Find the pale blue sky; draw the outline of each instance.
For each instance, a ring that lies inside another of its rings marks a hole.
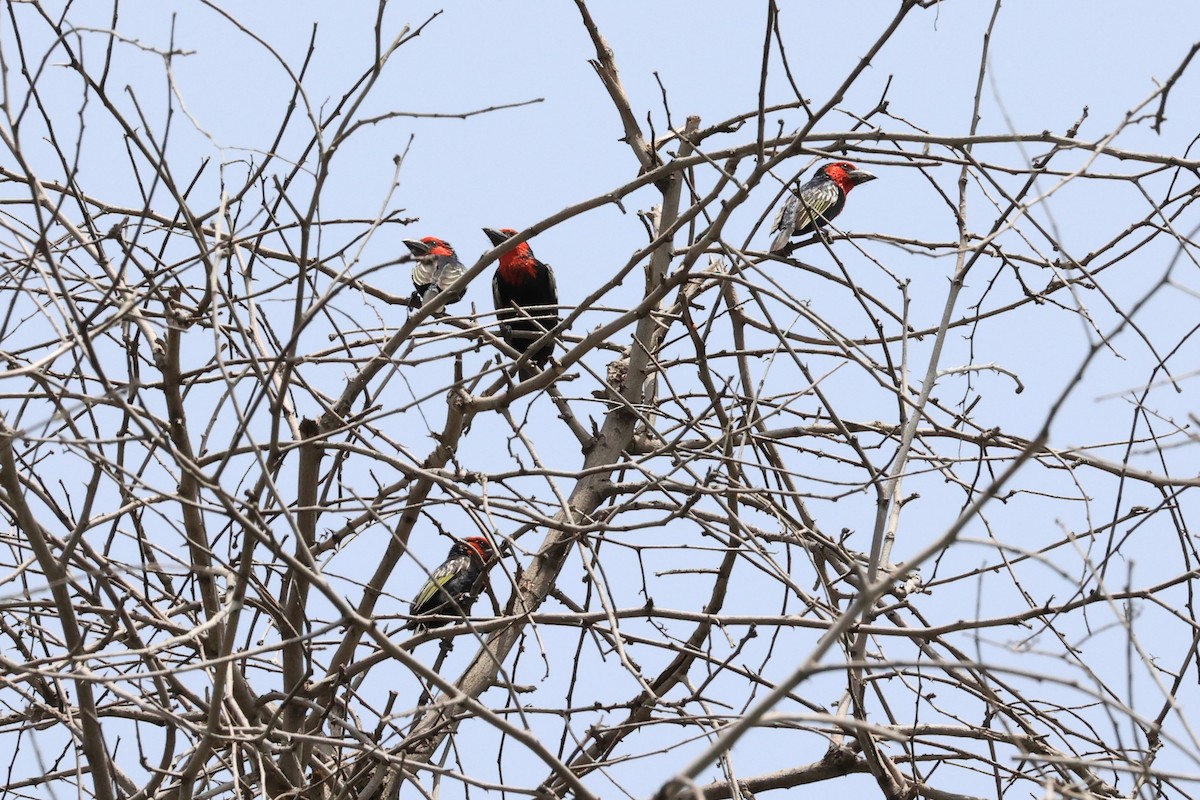
[[[374,218],[385,203],[420,222],[385,228],[365,246],[357,272],[404,254],[400,239],[435,234],[451,241],[468,265],[489,246],[481,227],[527,227],[565,207],[623,185],[639,172],[614,109],[590,65],[594,51],[572,2],[394,3],[384,18],[387,36],[443,12],[393,57],[360,117],[396,112],[451,114],[538,99],[533,105],[463,119],[390,119],[362,130],[338,155],[322,203],[322,218]],[[1089,142],[1109,134],[1171,74],[1197,37],[1195,4],[1008,0],[1000,10],[981,107],[980,134],[1064,132],[1089,108],[1078,137]],[[122,4],[118,28],[128,39],[162,50],[175,29],[174,86],[196,125],[177,111],[171,123],[170,158],[183,184],[206,156],[224,164],[231,187],[272,143],[292,86],[285,68],[212,9],[199,2],[135,0]],[[633,110],[661,136],[669,127],[655,73],[665,87],[674,124],[695,113],[708,125],[757,107],[765,17],[764,4],[676,0],[650,3],[592,2],[592,13],[613,49]],[[966,135],[991,3],[949,0],[930,10],[915,10],[883,50],[818,131],[847,130],[886,93],[892,119],[874,118],[884,130]],[[1068,309],[1031,305],[1000,326],[981,325],[971,349],[961,333],[951,333],[942,366],[992,362],[1019,373],[1027,389],[1016,395],[1009,377],[981,372],[973,380],[983,397],[974,412],[981,422],[1031,436],[1092,340],[1067,298]],[[304,80],[306,112],[324,117],[373,59],[374,4],[269,1],[231,4],[227,10],[299,71],[315,24],[316,52]],[[820,107],[889,21],[897,1],[855,3],[783,2],[780,20],[790,65],[805,97]],[[537,255],[556,267],[561,301],[570,306],[597,289],[647,238],[637,213],[660,199],[652,186],[625,199],[625,213],[610,205],[555,226],[531,242]],[[867,159],[879,180],[857,191],[837,226],[847,231],[947,242],[958,237],[953,212],[911,162],[919,144]],[[1093,366],[1052,429],[1052,445],[1123,440],[1131,426],[1128,397],[1110,397],[1148,381],[1147,349],[1127,332]],[[1030,212],[1077,258],[1151,212],[1152,204],[1128,182],[1094,178],[1068,184]],[[1073,486],[1070,476],[1054,475],[1012,504],[988,507],[987,522],[1000,538],[1032,549],[1129,506],[1136,488],[1118,505],[1113,484],[1100,483],[1095,512],[1056,498]],[[883,242],[858,242],[865,252],[910,283],[912,325],[922,330],[937,324],[954,258],[910,253]],[[1193,142],[1200,133],[1200,79],[1195,68],[1172,91],[1161,135],[1143,120],[1113,142],[1126,150],[1196,156]],[[90,108],[79,181],[92,193],[127,206],[141,202],[115,128]],[[120,47],[108,84],[124,113],[133,114],[128,84],[153,128],[162,130],[167,93],[158,55]],[[950,523],[961,508],[962,493],[933,474],[916,478],[896,561]],[[776,262],[760,268],[854,337],[874,335],[853,298]],[[751,737],[734,752],[739,775],[754,775],[821,757],[810,736],[773,730]],[[1159,280],[1176,250],[1165,245],[1146,249],[1105,275],[1104,290],[1125,309]],[[1168,288],[1136,320],[1156,346],[1169,349],[1197,319],[1195,295]],[[895,400],[847,369],[829,381],[849,419],[892,420]],[[863,548],[873,520],[873,496],[814,504],[824,527]],[[506,428],[494,417],[477,421],[460,456],[465,469],[506,469]],[[440,427],[441,400],[416,412],[382,418],[380,427],[418,460],[430,447],[429,430]],[[1020,297],[1002,267],[986,262],[971,277],[957,316],[978,300],[988,309]],[[1178,555],[1147,535],[1128,555],[1141,584],[1182,571]],[[580,467],[577,444],[548,426],[533,431],[543,459],[569,476]],[[758,188],[725,229],[728,242],[740,247],[779,186],[773,181]],[[979,162],[1020,169],[1046,145],[976,147]],[[1181,392],[1155,392],[1154,412],[1181,423],[1197,409],[1192,381]],[[896,304],[896,285],[867,259],[850,256],[859,285]],[[921,598],[929,619],[943,623],[973,613],[964,594]],[[562,670],[542,681],[540,655],[530,647],[517,679],[546,688],[549,703],[562,698]],[[66,71],[49,70],[44,86],[63,84],[54,116],[69,130],[79,98]],[[376,541],[360,536],[351,559],[333,564],[354,600],[354,569],[377,556]],[[660,579],[653,594],[658,605],[684,607],[695,601],[692,583]],[[627,556],[611,574],[626,607],[640,604],[637,568]],[[440,371],[427,385],[404,375],[390,378],[387,398],[405,401],[450,379]],[[1021,605],[1011,586],[985,575],[976,587],[1003,613]],[[941,566],[947,572],[996,560],[988,549],[964,543]],[[384,612],[402,612],[421,571],[406,562]],[[1165,172],[1143,181],[1152,198],[1194,186],[1196,178]],[[214,208],[221,197],[217,170],[211,166],[191,197],[195,208]],[[639,774],[640,762],[613,771],[644,797],[666,773]],[[295,124],[278,149],[277,175],[311,133],[311,126]],[[843,680],[836,674],[813,680],[806,690],[819,705],[837,700]],[[777,55],[771,65],[767,104],[794,101]],[[401,296],[409,291],[407,267],[395,266],[368,279]],[[440,559],[447,542],[428,529],[412,543],[427,565]],[[356,322],[397,327],[405,311],[376,303]],[[1119,317],[1094,292],[1083,299],[1101,331],[1111,329]],[[985,234],[994,212],[976,189],[968,218],[974,231]],[[642,291],[640,267],[604,304],[630,304]],[[472,286],[463,306],[490,309],[489,272]],[[795,130],[804,114],[790,111],[768,115],[768,132]],[[108,28],[108,10],[76,8],[75,25]],[[1047,573],[1037,601],[1064,600],[1067,582]],[[953,198],[959,169],[941,164],[928,173]],[[1104,158],[1091,167],[1092,176],[1124,175],[1138,167]],[[777,643],[802,658],[813,635],[789,631]],[[761,612],[761,599],[748,592],[730,599],[730,613]],[[1194,369],[1200,356],[1191,342],[1170,364],[1177,373]],[[26,144],[38,167],[55,176],[55,163],[33,138]],[[1021,275],[1035,291],[1051,280],[1051,270],[1025,266]],[[964,395],[965,382],[949,377],[938,391],[948,405]],[[86,57],[99,64],[104,36],[83,31]],[[754,126],[710,141],[711,148],[752,141]],[[913,381],[923,374],[929,341],[913,342]],[[671,568],[690,557],[670,550],[646,570]],[[303,352],[330,347],[325,328],[314,328]],[[395,195],[385,202],[398,154],[408,149]],[[467,520],[449,504],[439,521],[457,531]],[[634,696],[637,685],[618,669],[615,694]],[[599,674],[613,665],[586,651],[580,663]],[[1200,290],[1195,265],[1177,274],[1181,287]],[[362,229],[326,232],[325,252]],[[1188,758],[1166,753],[1164,764],[1200,773]],[[1084,165],[1084,152],[1056,159],[1057,169]],[[862,776],[834,784],[840,792],[871,784]],[[1167,641],[1165,663],[1178,666],[1178,641]],[[332,393],[345,371],[340,365],[325,372]],[[599,313],[583,317],[577,335],[607,318]],[[1095,666],[1119,674],[1124,662],[1100,658]],[[796,158],[778,178],[789,181],[806,162]],[[319,406],[301,395],[300,414],[316,416]],[[824,797],[831,787],[820,784],[795,796]],[[466,368],[480,368],[491,353],[469,355]],[[1198,223],[1194,210],[1178,222],[1186,234]],[[981,522],[964,535],[984,540],[990,532]],[[1025,179],[993,171],[1011,190]],[[556,746],[558,719],[541,719]],[[760,229],[749,246],[764,250],[768,233]],[[655,764],[678,766],[683,756],[673,752]],[[573,565],[567,593],[576,592],[579,566]],[[554,500],[544,481],[536,492],[544,503]],[[465,639],[453,655],[461,661],[472,648]],[[1059,179],[1046,178],[1038,192],[1053,190]],[[1184,457],[1173,468],[1197,471]],[[6,17],[0,40],[11,47]],[[1044,238],[1027,245],[1046,254]],[[481,749],[496,747],[490,730]],[[433,644],[417,652],[433,660]],[[994,294],[985,285],[1002,274]],[[604,373],[599,353],[590,366]]]

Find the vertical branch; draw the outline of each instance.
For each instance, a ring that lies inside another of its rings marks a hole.
[[[879,581],[880,572],[885,570],[899,522],[903,478],[908,466],[913,441],[937,379],[943,346],[967,274],[974,259],[966,259],[970,246],[967,222],[967,192],[970,164],[969,158],[964,161],[959,177],[959,202],[957,212],[959,239],[955,269],[943,308],[942,316],[931,350],[923,383],[905,422],[898,451],[892,463],[885,490],[879,497],[875,525],[868,559],[867,582],[873,584]],[[897,800],[905,793],[904,779],[891,761],[876,745],[874,737],[866,727],[855,727],[854,732],[880,789],[891,800]],[[970,127],[971,135],[978,129],[984,79],[986,73],[990,40],[1002,1],[996,0],[988,27],[984,35]],[[856,665],[848,671],[848,688],[856,715],[861,719],[866,720],[864,669]],[[859,632],[849,649],[850,661],[860,666],[864,660],[867,634]],[[862,608],[864,624],[872,618],[873,611],[869,605]],[[906,399],[909,393],[907,386],[900,386],[901,398]]]
[[[576,5],[595,48],[597,57],[590,62],[608,93],[618,113],[625,131],[624,141],[629,145],[640,165],[643,172],[648,171],[659,165],[660,161],[652,146],[645,139],[621,82],[619,74],[612,51],[592,18],[584,0],[576,0]]]
[[[15,434],[4,419],[0,417],[0,485],[4,490],[4,501],[32,549],[40,569],[47,578],[56,613],[72,660],[84,657],[85,641],[70,593],[65,566],[52,551],[46,533],[25,501],[12,444]],[[75,682],[81,729],[77,738],[94,776],[92,786],[97,800],[114,800],[114,774],[101,727],[90,676],[81,675]],[[83,672],[76,667],[69,671]]]
[[[324,452],[318,436],[318,425],[309,419],[301,422],[302,440],[297,475],[297,529],[295,559],[305,567],[289,569],[286,585],[289,589],[283,599],[283,616],[286,626],[281,632],[286,640],[282,650],[282,690],[288,698],[282,712],[282,729],[291,734],[302,734],[305,716],[304,707],[293,699],[311,676],[311,662],[310,645],[306,637],[308,627],[307,607],[310,587],[309,570],[316,568],[311,554],[316,541],[316,527],[319,516],[318,499],[319,467]],[[293,787],[303,786],[303,765],[308,764],[311,747],[309,740],[296,736],[291,749],[282,753],[282,771]]]
[[[218,614],[219,603],[213,575],[212,551],[200,507],[200,483],[195,473],[195,458],[188,431],[187,414],[183,398],[180,361],[181,337],[184,323],[178,317],[174,303],[179,296],[179,289],[173,289],[170,296],[171,300],[165,310],[168,324],[164,345],[156,354],[156,364],[162,376],[162,388],[168,416],[168,435],[175,451],[179,474],[178,492],[191,563],[199,587],[202,605],[206,616],[211,619]],[[216,654],[215,642],[221,641],[222,633],[219,627],[200,635],[209,656]]]
[[[888,519],[895,519],[893,509],[898,512],[903,478],[917,427],[922,418],[937,379],[942,349],[967,273],[983,251],[978,249],[974,258],[967,257],[972,248],[967,220],[967,185],[970,172],[970,159],[963,161],[959,177],[959,198],[956,216],[959,232],[955,269],[943,307],[942,316],[936,332],[923,382],[917,398],[908,413],[897,454],[892,464],[886,490],[880,501],[868,560],[868,580],[874,583],[880,570],[886,567],[890,546],[885,547],[885,537],[890,529],[894,538],[894,528],[888,525]],[[979,114],[991,35],[1002,3],[997,0],[984,37],[970,126],[972,136],[977,130],[980,119]],[[901,398],[908,397],[907,387],[901,387]],[[997,230],[1000,225],[999,220],[993,230]],[[969,143],[964,149],[970,153]]]

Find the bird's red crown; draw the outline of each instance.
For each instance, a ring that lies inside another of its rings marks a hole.
[[[480,560],[484,562],[488,561],[494,551],[491,544],[485,537],[475,536],[462,540],[462,543],[470,549]]]
[[[842,161],[829,164],[822,168],[822,172],[828,177],[835,182],[842,191],[848,193],[856,184],[849,174],[857,171],[857,167],[853,164],[849,162]]]
[[[438,237],[430,236],[426,236],[420,240],[429,245],[429,249],[428,254],[438,256],[454,256],[455,254],[452,247],[446,242]]]

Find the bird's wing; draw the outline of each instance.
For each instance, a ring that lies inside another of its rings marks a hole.
[[[511,304],[507,298],[503,296],[498,269],[492,279],[492,290],[495,310],[497,310],[497,317],[500,322],[510,319],[513,315]]]
[[[458,569],[454,561],[448,561],[435,569],[412,602],[411,607],[413,615],[422,613],[433,599],[439,594],[439,590],[457,573]]]
[[[418,292],[423,293],[434,281],[435,268],[436,262],[432,259],[422,258],[418,258],[414,260],[412,272],[412,280]]]
[[[559,313],[557,308],[558,302],[558,295],[555,274],[553,269],[547,264],[545,264],[550,296],[550,302],[555,308],[549,311],[557,320]]]
[[[795,228],[796,216],[799,200],[794,192],[789,192],[787,200],[778,210],[774,218],[771,229],[771,233],[775,234],[770,248],[771,252],[779,251],[786,245]]]
[[[832,181],[827,180],[807,185],[801,189],[798,199],[798,206],[794,228],[798,231],[810,226],[814,228],[828,220],[827,214],[841,199],[843,195],[837,185]]]
[[[438,270],[432,281],[426,295],[426,300],[447,288],[466,272],[466,267],[454,257],[443,257],[438,258]],[[465,296],[465,288],[463,291],[447,298],[446,304],[455,302]]]
[[[439,290],[443,290],[451,285],[466,272],[466,267],[455,258],[442,258],[441,268],[436,281]]]

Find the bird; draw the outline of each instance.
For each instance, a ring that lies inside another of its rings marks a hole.
[[[402,240],[415,258],[412,274],[414,291],[409,301],[410,308],[419,308],[452,284],[466,271],[466,267],[460,262],[452,246],[446,241],[434,236],[427,236],[419,240]],[[462,299],[466,292],[464,288],[446,295],[444,304],[448,305]]]
[[[506,343],[520,353],[526,353],[532,344],[559,324],[558,299],[554,273],[551,267],[535,258],[528,242],[523,242],[501,253],[497,270],[493,279],[493,296],[500,324],[500,334]],[[499,229],[483,228],[484,232],[494,246],[500,246],[518,232],[510,228]],[[548,341],[528,356],[535,364],[543,364],[552,354],[554,341]]]
[[[819,169],[814,177],[791,193],[774,218],[771,231],[775,235],[770,248],[771,252],[783,252],[790,238],[810,233],[836,218],[845,207],[847,195],[855,186],[876,179],[877,176],[848,162],[841,161],[828,164]]]
[[[434,570],[411,603],[411,619],[405,627],[420,630],[445,625],[448,621],[428,621],[425,617],[443,615],[467,615],[482,588],[482,579],[487,563],[495,552],[490,542],[484,537],[476,536],[454,541],[444,562]]]

